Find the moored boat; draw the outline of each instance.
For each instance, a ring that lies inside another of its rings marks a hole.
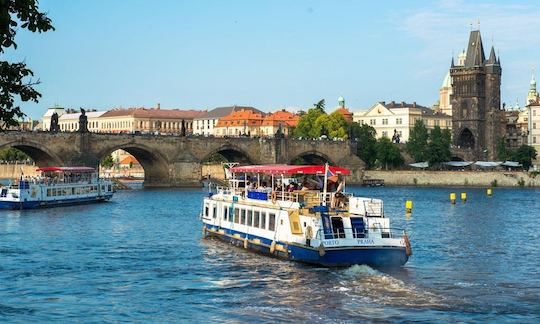
[[[230,169],[232,176],[227,187],[218,187],[204,199],[201,215],[204,236],[217,238],[245,248],[280,258],[325,266],[348,266],[356,264],[365,264],[377,267],[404,266],[412,252],[406,231],[391,228],[389,219],[384,214],[383,201],[379,199],[356,197],[345,191],[345,175],[350,174],[348,169],[331,166],[256,165],[253,166],[238,166]]]
[[[37,169],[41,174],[36,177],[22,177],[14,183],[8,186],[4,186],[0,188],[0,209],[27,209],[97,202],[106,201],[112,198],[114,189],[110,180],[99,178],[98,174],[94,168],[86,167],[45,167]]]

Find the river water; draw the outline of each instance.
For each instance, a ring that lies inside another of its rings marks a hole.
[[[143,190],[118,192],[110,203],[30,211],[0,211],[0,322],[62,322],[69,321],[92,322],[185,322],[189,321],[242,322],[308,321],[313,322],[402,321],[455,322],[539,322],[540,312],[540,189],[495,189],[493,198],[486,197],[484,189],[412,188],[348,188],[355,193],[384,199],[387,215],[395,227],[407,228],[410,236],[414,255],[403,268],[383,271],[364,266],[336,269],[327,269],[274,259],[229,246],[219,241],[201,239],[201,226],[197,218],[204,192],[200,190]],[[450,192],[468,192],[468,202],[451,205],[448,198]],[[410,217],[405,216],[404,203],[407,198],[414,201],[414,210]]]

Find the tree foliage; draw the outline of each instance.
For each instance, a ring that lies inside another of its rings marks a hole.
[[[537,154],[536,150],[534,147],[527,145],[521,145],[513,154],[513,159],[523,165],[524,170],[528,170],[531,166],[532,164],[532,160],[536,158]]]
[[[307,113],[302,116],[293,132],[294,137],[313,138],[318,138],[324,135],[333,138],[340,138],[344,139],[348,137],[349,124],[340,112],[334,112],[328,115],[324,110],[325,103],[323,99],[318,102],[313,108],[309,109]]]
[[[101,162],[101,166],[107,169],[109,169],[113,167],[115,163],[114,164],[114,160],[111,154],[110,154],[104,158]]]
[[[0,150],[0,160],[5,161],[13,162],[16,161],[24,161],[31,160],[29,156],[23,152],[15,148],[11,147],[7,147]]]
[[[24,114],[15,102],[18,96],[20,101],[25,102],[29,101],[38,102],[38,98],[42,95],[34,89],[35,85],[39,83],[39,80],[32,80],[33,72],[28,68],[24,62],[12,63],[5,61],[0,61],[0,129],[18,125],[17,118],[22,118]],[[15,39],[16,33],[21,29],[26,29],[32,32],[45,32],[49,30],[54,30],[51,21],[46,14],[38,11],[38,0],[0,0],[0,54],[4,53],[6,49],[12,47],[16,50],[17,46]]]
[[[403,165],[404,161],[400,153],[399,147],[392,143],[390,139],[386,137],[383,137],[378,140],[376,145],[377,157],[377,161],[381,167],[383,167],[387,170],[390,168],[398,167]]]
[[[433,130],[429,133],[429,141],[427,145],[426,152],[426,159],[429,163],[429,165],[437,165],[443,162],[450,161],[451,157],[451,152],[450,148],[451,142],[451,134],[448,129],[442,130],[439,126],[435,126]]]
[[[427,149],[429,136],[427,128],[422,119],[418,119],[420,120],[416,120],[415,124],[412,130],[411,130],[408,142],[406,144],[406,151],[411,155],[415,162],[422,162],[427,160]]]
[[[377,158],[377,149],[376,130],[371,126],[367,124],[363,124],[361,125],[355,122],[354,122],[349,125],[349,133],[352,139],[355,139],[357,142],[357,154],[366,164],[366,168],[369,169],[375,167]]]

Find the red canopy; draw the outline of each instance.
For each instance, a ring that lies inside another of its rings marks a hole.
[[[41,167],[43,168],[39,168],[35,171],[46,172],[67,172],[82,173],[86,173],[95,172],[95,169],[90,167]]]
[[[248,166],[240,166],[231,168],[230,171],[233,173],[253,173],[276,174],[324,174],[325,169],[325,165],[252,165]],[[330,173],[335,174],[347,175],[351,173],[349,169],[332,166],[328,166]]]

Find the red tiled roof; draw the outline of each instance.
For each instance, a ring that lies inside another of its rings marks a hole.
[[[299,116],[287,111],[283,110],[281,110],[266,116],[263,120],[262,122],[262,126],[269,126],[271,125],[276,126],[280,124],[281,123],[285,124],[287,126],[294,127],[297,125],[300,118]]]
[[[264,118],[262,113],[255,112],[252,110],[238,110],[240,111],[235,111],[231,114],[227,116],[220,118],[217,123],[216,127],[235,126],[244,126],[242,125],[251,126],[256,126],[261,125],[263,118]]]
[[[194,110],[166,109],[142,108],[130,108],[126,109],[116,109],[110,110],[100,116],[103,118],[110,117],[121,117],[126,116],[140,118],[159,118],[182,119],[192,119],[201,116],[206,113],[206,111]]]
[[[353,114],[347,109],[343,107],[341,107],[337,109],[336,108],[335,112],[338,112],[343,115],[344,118],[348,121],[352,121],[353,119]]]
[[[137,159],[132,156],[128,156],[124,158],[119,164],[124,165],[129,165],[130,163],[135,164],[140,164]]]

